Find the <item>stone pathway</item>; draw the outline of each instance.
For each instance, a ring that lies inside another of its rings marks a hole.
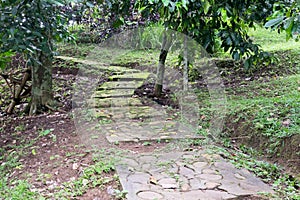
[[[192,152],[174,152],[158,154],[147,154],[133,155],[123,159],[123,164],[116,167],[119,174],[122,186],[129,192],[127,198],[131,200],[152,200],[156,199],[171,200],[196,200],[241,199],[251,196],[256,195],[260,192],[273,192],[271,188],[260,180],[244,169],[236,169],[231,163],[227,162],[218,155],[208,154],[204,151],[196,151]]]
[[[199,150],[190,152],[170,152],[127,155],[128,156],[122,158],[121,164],[116,167],[123,189],[128,191],[127,200],[194,200],[241,199],[245,199],[250,196],[256,195],[260,192],[273,192],[271,188],[245,169],[237,169],[230,163],[221,158],[219,155],[211,154]],[[118,66],[105,66],[106,70],[115,71],[114,75],[109,78],[109,81],[99,86],[92,96],[94,104],[91,106],[94,114],[98,119],[110,120],[110,123],[102,124],[99,131],[106,135],[107,140],[112,143],[134,141],[150,141],[164,139],[176,139],[201,138],[192,126],[173,119],[172,116],[168,116],[165,108],[157,104],[150,106],[144,105],[143,100],[133,95],[135,89],[141,86],[150,75],[149,73]],[[82,61],[78,59],[73,59],[65,57],[60,57],[61,59],[70,60],[86,64],[97,65],[94,61]]]

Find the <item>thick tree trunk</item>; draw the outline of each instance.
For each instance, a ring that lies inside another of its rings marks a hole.
[[[51,57],[41,52],[40,56],[39,60],[40,60],[41,64],[35,63],[32,67],[32,97],[30,110],[29,114],[32,115],[37,114],[39,110],[40,110],[44,107],[50,107],[53,101],[52,84],[52,61]]]
[[[167,56],[169,50],[171,46],[172,40],[170,35],[167,35],[166,30],[163,34],[163,39],[160,54],[159,58],[159,62],[157,70],[157,75],[155,87],[154,91],[154,95],[156,96],[160,96],[162,92],[164,75],[165,71],[165,63]]]

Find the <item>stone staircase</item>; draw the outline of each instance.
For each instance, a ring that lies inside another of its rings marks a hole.
[[[237,169],[230,163],[217,154],[207,152],[203,150],[195,150],[187,152],[181,150],[168,152],[166,149],[161,152],[157,152],[142,154],[132,154],[124,155],[120,163],[116,168],[120,178],[120,181],[124,190],[128,191],[127,199],[132,200],[193,200],[242,199],[264,199],[258,195],[261,192],[273,192],[270,187],[245,169]],[[92,93],[93,104],[91,105],[94,115],[98,119],[103,119],[110,120],[110,123],[101,124],[100,134],[105,134],[107,140],[111,143],[126,142],[149,141],[155,141],[165,139],[175,140],[176,139],[189,139],[203,138],[196,133],[196,129],[171,117],[163,106],[156,104],[150,106],[144,104],[142,99],[134,95],[134,91],[144,83],[151,75],[150,73],[118,66],[105,66],[100,69],[113,71],[114,75],[110,76],[108,81],[96,88]],[[103,64],[93,61],[89,61],[64,57],[59,58],[89,65],[95,65],[102,66]]]

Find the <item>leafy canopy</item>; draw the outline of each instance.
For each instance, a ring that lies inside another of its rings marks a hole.
[[[63,12],[62,7],[68,2],[61,0],[4,0],[0,5],[0,36],[1,40],[0,45],[0,52],[7,52],[2,55],[7,56],[9,51],[25,53],[29,63],[35,62],[41,64],[38,55],[42,52],[46,55],[53,56],[54,47],[53,45],[53,41],[59,41],[70,36],[65,25],[68,21],[68,17]]]
[[[270,0],[265,1],[255,0],[198,0],[200,1],[192,0],[138,0],[136,3],[136,7],[143,16],[147,16],[154,12],[159,13],[161,21],[166,27],[177,30],[190,36],[200,43],[208,52],[212,53],[216,51],[219,46],[230,53],[235,60],[238,60],[242,58],[247,58],[245,65],[247,67],[258,59],[264,59],[269,58],[269,54],[261,50],[258,45],[253,43],[247,33],[248,28],[253,27],[255,23],[264,23],[266,19],[272,12],[273,4],[278,1]]]

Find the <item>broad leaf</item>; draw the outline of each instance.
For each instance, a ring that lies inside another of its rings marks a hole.
[[[170,1],[171,0],[162,0],[163,5],[166,7],[169,5]]]
[[[273,19],[267,22],[265,25],[266,28],[277,26],[283,22],[284,18],[285,17],[280,16],[282,17],[279,17],[275,19]]]

